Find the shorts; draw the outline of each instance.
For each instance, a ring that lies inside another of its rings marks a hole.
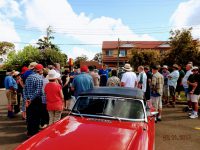
[[[6,90],[6,96],[8,100],[8,105],[17,105],[17,93],[14,93],[14,92],[10,90]]]
[[[173,86],[169,86],[170,96],[173,96],[171,97],[175,96],[176,90]]]
[[[169,86],[168,85],[164,85],[163,88],[163,96],[168,97],[169,95]]]
[[[188,98],[192,101],[190,102],[195,102],[196,104],[199,100],[199,95],[192,94],[188,94]]]
[[[156,110],[157,112],[158,109],[162,109],[162,96],[155,97],[151,96],[151,102],[153,106]]]

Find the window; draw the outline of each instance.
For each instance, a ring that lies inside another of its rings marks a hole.
[[[107,50],[106,52],[106,56],[112,56],[113,55],[113,51],[111,50]]]
[[[119,57],[126,57],[127,52],[125,51],[127,50],[120,50],[119,55]]]
[[[101,97],[95,96],[97,97],[91,96],[93,97],[88,96],[90,97],[79,97],[76,104],[72,111],[73,112],[77,112],[80,114],[95,115],[116,117],[130,119],[144,119],[144,114],[143,107],[142,103],[138,100],[128,99],[124,98],[110,97]]]

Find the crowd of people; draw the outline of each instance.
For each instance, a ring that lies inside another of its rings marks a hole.
[[[183,70],[181,65],[174,64],[170,70],[166,64],[162,66],[158,65],[152,66],[151,69],[147,66],[140,66],[137,68],[137,72],[134,72],[130,64],[125,64],[120,71],[115,68],[109,69],[107,65],[103,65],[102,69],[96,69],[92,66],[83,66],[79,68],[74,67],[72,70],[68,69],[61,71],[60,64],[50,65],[45,68],[40,64],[33,62],[27,67],[23,67],[20,72],[9,69],[7,71],[7,75],[4,81],[8,103],[8,117],[13,118],[21,109],[22,115],[22,119],[26,120],[27,126],[27,136],[31,136],[39,132],[39,130],[61,119],[62,110],[70,111],[70,103],[72,99],[76,99],[80,93],[94,87],[105,86],[117,86],[135,88],[140,88],[144,93],[144,100],[150,101],[158,112],[157,121],[161,121],[162,111],[163,105],[175,107],[176,101],[180,96],[181,91],[185,91],[185,95],[188,101],[188,110],[191,110],[189,116],[191,118],[198,118],[198,103],[200,91],[200,81],[199,68],[194,66],[191,62],[186,65],[186,74]]]

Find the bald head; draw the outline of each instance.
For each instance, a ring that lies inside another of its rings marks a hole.
[[[144,71],[144,67],[143,66],[139,66],[138,68],[138,72],[143,72]]]

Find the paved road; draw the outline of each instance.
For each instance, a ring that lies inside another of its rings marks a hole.
[[[200,128],[200,118],[196,119],[190,119],[186,116],[188,115],[182,111],[183,105],[180,105],[176,107],[178,108],[164,108],[163,115],[163,121],[156,124],[156,150],[199,150],[200,148],[200,130],[195,129],[196,126],[196,128]],[[6,114],[6,106],[5,95],[4,91],[0,90],[0,150],[10,150],[14,149],[14,148],[25,140],[26,140],[25,131],[26,133],[26,125],[25,123],[22,119],[21,121],[21,117],[20,113],[16,118],[11,119],[7,119]]]

